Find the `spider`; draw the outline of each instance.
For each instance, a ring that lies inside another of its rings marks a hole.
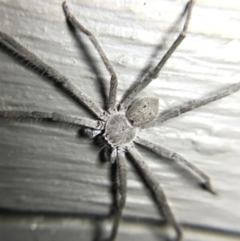
[[[7,119],[16,119],[21,118],[37,120],[45,120],[64,123],[78,126],[84,130],[85,134],[92,138],[97,138],[103,143],[105,155],[117,168],[117,187],[118,202],[115,208],[113,226],[109,240],[115,240],[117,237],[118,229],[126,199],[127,187],[126,168],[125,164],[126,160],[125,153],[140,173],[145,182],[152,192],[155,200],[168,223],[172,225],[176,233],[176,241],[183,240],[183,232],[181,226],[177,221],[167,201],[167,199],[159,183],[135,147],[136,144],[143,146],[161,156],[172,159],[188,167],[193,173],[198,175],[203,180],[201,184],[206,189],[213,194],[216,194],[211,185],[210,178],[202,171],[183,157],[171,150],[138,136],[141,129],[150,127],[176,117],[184,113],[224,97],[240,89],[240,83],[228,85],[198,100],[190,101],[166,111],[159,113],[159,99],[151,97],[143,97],[136,100],[136,97],[152,80],[157,78],[160,71],[170,57],[186,36],[187,31],[192,11],[194,4],[194,0],[190,0],[185,7],[184,15],[186,15],[186,19],[182,30],[174,42],[155,67],[148,72],[140,82],[136,85],[127,93],[119,104],[116,103],[116,98],[118,81],[116,74],[105,53],[92,33],[81,24],[78,21],[71,13],[68,8],[66,2],[63,2],[63,9],[68,22],[90,38],[90,40],[96,49],[111,77],[110,82],[110,87],[106,110],[102,109],[94,100],[72,84],[73,83],[54,69],[45,63],[8,35],[0,31],[0,44],[11,51],[24,60],[33,67],[37,69],[55,81],[62,89],[66,91],[88,109],[96,118],[92,119],[62,114],[54,112],[53,113],[34,111],[20,111],[16,110],[8,111],[0,110],[0,117]]]

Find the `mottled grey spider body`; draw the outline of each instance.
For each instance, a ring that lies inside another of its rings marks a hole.
[[[136,96],[154,79],[157,77],[161,69],[185,37],[191,14],[194,3],[194,1],[190,0],[186,6],[183,15],[186,15],[186,20],[182,31],[166,53],[156,66],[150,71],[146,75],[125,97],[119,104],[119,106],[116,105],[117,81],[117,77],[108,59],[93,34],[80,24],[69,11],[66,3],[63,3],[63,9],[69,22],[89,37],[100,56],[111,77],[110,84],[109,98],[107,104],[107,110],[104,110],[87,95],[75,86],[69,80],[54,69],[45,63],[5,33],[0,32],[0,44],[20,57],[33,67],[37,69],[57,83],[62,89],[66,90],[93,113],[96,119],[92,119],[67,115],[63,114],[31,111],[0,111],[0,116],[6,119],[27,118],[36,120],[43,119],[75,125],[80,127],[84,127],[86,133],[92,137],[100,137],[104,142],[106,151],[110,150],[110,160],[116,163],[117,168],[118,196],[119,196],[117,205],[115,209],[113,229],[109,239],[112,240],[116,239],[118,228],[126,198],[126,180],[125,153],[127,153],[154,195],[155,199],[167,221],[173,226],[177,234],[176,240],[181,241],[183,236],[181,227],[175,219],[164,193],[159,183],[143,160],[141,156],[135,148],[135,144],[139,144],[164,157],[170,158],[177,161],[191,169],[193,173],[198,175],[202,179],[202,183],[207,190],[214,193],[210,183],[210,178],[195,166],[178,154],[166,148],[142,138],[138,135],[138,131],[142,128],[146,128],[152,126],[157,123],[162,123],[181,114],[224,97],[240,89],[240,83],[229,85],[196,101],[191,101],[159,114],[159,104],[158,99],[147,97],[135,100]]]
[[[127,144],[131,142],[135,138],[137,131],[130,123],[126,117],[125,113],[121,113],[112,114],[107,121],[105,127],[104,137],[108,144],[113,148],[122,147]]]
[[[107,157],[109,159],[113,162],[115,162],[117,157],[117,150],[123,151],[132,145],[137,135],[138,129],[144,125],[150,123],[157,117],[159,110],[159,100],[155,98],[149,97],[145,97],[137,100],[133,102],[127,110],[122,110],[118,111],[114,110],[111,113],[106,119],[101,121],[102,125],[101,130],[95,129],[90,129],[88,128],[84,130],[86,134],[91,138],[98,136],[103,137],[101,140],[104,140],[104,144],[108,146],[105,149],[106,156],[107,156],[109,147],[111,148],[109,157]]]
[[[119,148],[123,148],[127,145],[131,144],[131,143],[135,138],[137,134],[137,130],[142,126],[146,124],[150,123],[157,117],[159,109],[159,103],[158,99],[149,97],[146,97],[139,99],[132,103],[130,107],[125,111],[114,112],[107,118],[105,126],[105,130],[103,135],[108,144],[114,149]]]

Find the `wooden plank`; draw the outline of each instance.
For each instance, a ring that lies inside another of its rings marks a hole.
[[[72,241],[81,234],[84,240],[91,240],[95,222],[100,217],[104,219],[110,212],[112,203],[110,189],[110,163],[101,164],[98,159],[99,149],[91,140],[77,136],[77,129],[53,125],[18,122],[0,121],[0,209],[5,210],[1,217],[1,234],[12,240],[26,233],[26,240],[33,240],[39,234],[42,240],[46,236],[56,238],[73,231]],[[238,200],[240,200],[239,183],[240,166],[238,164],[240,139],[239,114],[240,92],[171,121],[162,126],[143,132],[142,136],[173,149],[197,165],[211,176],[219,196],[212,196],[198,188],[198,181],[182,168],[142,149],[141,152],[158,177],[169,199],[172,208],[178,220],[184,225],[186,240],[192,240],[195,235],[201,240],[234,240],[239,233],[240,216]],[[202,0],[197,1],[190,26],[189,35],[155,81],[142,94],[160,97],[163,109],[193,98],[197,98],[225,84],[239,81],[239,33],[238,28],[240,7],[237,0],[210,3]],[[114,4],[110,1],[74,1],[68,5],[81,22],[95,33],[117,72],[119,80],[118,100],[144,67],[169,27],[179,15],[186,1],[118,1]],[[0,11],[1,31],[8,33],[30,50],[67,76],[86,93],[92,96],[102,107],[104,103],[97,76],[101,76],[105,94],[108,89],[109,77],[96,53],[87,39],[81,36],[81,41],[76,40],[66,24],[60,1],[43,1],[36,3],[26,0],[20,2],[0,0]],[[90,117],[88,113],[48,82],[10,56],[1,48],[0,55],[0,109],[10,110],[15,109],[24,110],[53,111]],[[141,240],[160,240],[164,238],[160,235],[166,231],[164,227],[157,228],[160,217],[146,190],[131,166],[129,166],[127,203],[124,213],[124,222],[120,228],[120,240],[136,239]],[[83,44],[94,60],[88,61],[79,47]],[[34,217],[45,217],[33,232],[30,227],[35,224]],[[102,74],[96,73],[88,66],[94,62]],[[169,42],[173,41],[175,35],[170,35]],[[63,230],[63,222],[70,222]],[[60,214],[52,220],[51,214]],[[35,215],[28,217],[32,211]],[[21,225],[27,219],[26,225]],[[81,225],[78,231],[78,221]],[[158,54],[163,55],[164,50]],[[75,217],[72,222],[71,215]]]

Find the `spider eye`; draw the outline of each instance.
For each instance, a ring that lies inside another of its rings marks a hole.
[[[152,121],[157,117],[159,110],[159,101],[157,98],[149,97],[145,97],[140,99],[139,99],[134,102],[133,103],[129,108],[126,113],[126,115],[128,119],[133,126],[138,127],[146,124]]]

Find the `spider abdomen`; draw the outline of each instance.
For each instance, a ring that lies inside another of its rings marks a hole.
[[[138,127],[142,126],[151,122],[158,116],[159,110],[159,101],[157,98],[151,97],[144,97],[139,99],[134,102],[133,103],[127,111],[126,115],[132,126]]]
[[[104,137],[108,143],[112,146],[120,145],[129,143],[130,142],[134,139],[136,135],[137,129],[130,124],[126,117],[124,113],[116,113],[118,114],[113,114],[107,121],[106,123]]]

